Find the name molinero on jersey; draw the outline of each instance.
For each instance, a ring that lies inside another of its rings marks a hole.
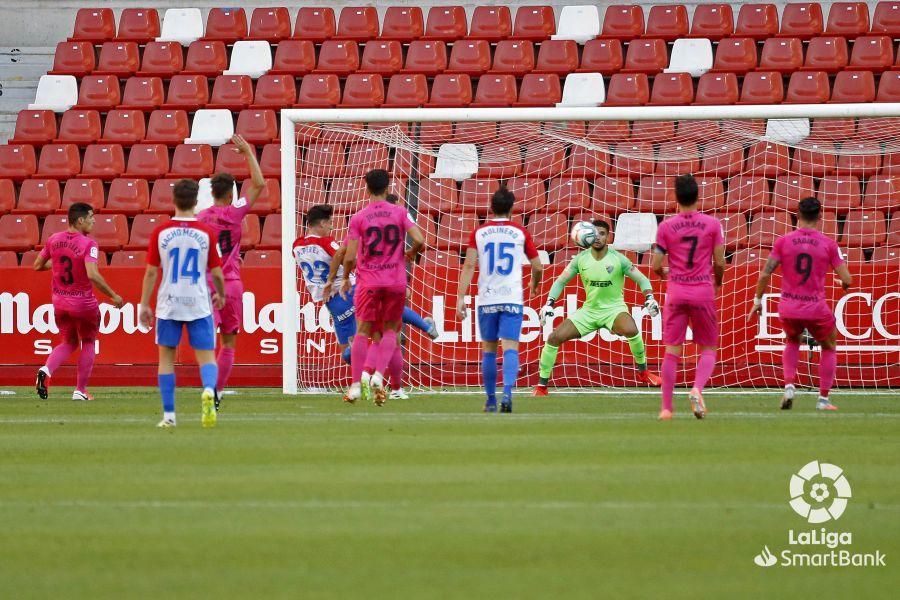
[[[505,219],[491,219],[471,232],[467,247],[478,252],[479,270],[477,302],[479,306],[510,305],[522,306],[523,302],[523,264],[526,259],[530,261],[538,256],[538,252],[528,231],[518,224]]]
[[[175,218],[157,227],[151,235],[147,261],[149,265],[160,267],[162,271],[159,282],[156,311],[157,318],[181,321],[192,321],[210,316],[212,312],[210,293],[206,275],[209,270],[221,266],[221,256],[215,240],[215,233],[209,226],[194,219]]]
[[[314,302],[320,302],[324,300],[324,289],[330,269],[333,257],[339,246],[331,236],[324,236],[308,235],[295,240],[293,247],[293,254],[306,286]],[[339,266],[335,277],[334,290],[340,290],[344,279],[344,271],[343,266]],[[351,273],[350,277],[351,285],[355,284],[355,276]]]

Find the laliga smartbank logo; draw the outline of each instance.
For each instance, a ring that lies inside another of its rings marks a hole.
[[[778,565],[784,567],[848,567],[885,566],[886,555],[877,550],[873,553],[852,552],[849,547],[853,544],[852,532],[830,531],[823,526],[818,529],[800,530],[789,529],[788,534],[788,547],[774,554],[767,545],[753,560],[759,567],[770,567]],[[792,509],[809,523],[818,524],[839,519],[844,512],[852,495],[850,483],[840,467],[833,464],[813,461],[805,465],[796,473],[791,476],[789,484],[789,503]]]

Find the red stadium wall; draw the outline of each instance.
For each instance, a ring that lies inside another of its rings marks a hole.
[[[886,291],[885,281],[900,282],[900,266],[866,265],[854,265],[855,288],[846,296],[833,292],[840,334],[838,386],[900,386],[900,291]],[[427,385],[478,385],[479,339],[471,319],[465,325],[452,317],[459,271],[455,269],[417,270],[411,305],[424,314],[434,314],[444,335],[434,344],[413,330],[407,347],[411,378]],[[35,368],[43,363],[55,339],[56,330],[50,303],[48,274],[20,268],[0,269],[0,385],[31,385]],[[722,322],[722,349],[712,385],[778,385],[780,337],[775,316],[769,316],[760,324],[745,322],[758,269],[749,267],[730,268],[720,297],[732,303],[719,302]],[[155,385],[155,347],[152,333],[138,328],[135,302],[139,297],[143,269],[111,268],[104,270],[105,277],[130,303],[119,310],[104,304],[93,385]],[[280,334],[277,326],[280,300],[279,269],[247,268],[243,270],[245,284],[244,333],[240,335],[232,386],[281,386]],[[621,364],[628,351],[623,341],[606,341],[605,334],[571,343],[561,351],[555,378],[573,385],[600,385],[632,377],[632,364]],[[323,384],[337,377],[349,377],[349,369],[339,360],[326,309],[307,304],[300,311],[300,357],[317,356]],[[530,385],[536,377],[537,358],[543,339],[535,306],[526,310],[523,338],[524,385]],[[651,364],[662,360],[661,323],[646,316],[641,322]],[[181,347],[179,357],[184,364],[178,371],[186,385],[197,381],[189,348]],[[57,376],[57,385],[74,383],[74,367],[68,364]],[[562,266],[554,265],[545,276],[542,297]],[[576,306],[577,286],[569,287],[563,307]],[[640,303],[636,290],[629,289],[627,301],[635,306]],[[654,289],[660,289],[660,282],[654,280]]]

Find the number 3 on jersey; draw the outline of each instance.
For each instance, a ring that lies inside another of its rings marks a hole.
[[[181,248],[175,247],[170,250],[168,254],[171,266],[171,282],[174,284],[178,283],[179,279],[190,279],[192,284],[196,285],[201,275],[199,268],[199,250],[196,248],[189,248],[185,254],[184,262],[181,263]]]

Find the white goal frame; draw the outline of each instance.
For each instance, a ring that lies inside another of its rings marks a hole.
[[[499,121],[516,122],[591,121],[627,121],[788,119],[900,117],[900,103],[862,103],[858,104],[724,105],[600,107],[473,108],[406,108],[324,109],[282,109],[281,114],[280,137],[281,150],[282,288],[282,308],[280,316],[283,394],[298,394],[297,369],[298,316],[300,305],[296,276],[292,255],[293,233],[296,229],[296,150],[295,133],[297,124],[380,122],[472,122]]]

